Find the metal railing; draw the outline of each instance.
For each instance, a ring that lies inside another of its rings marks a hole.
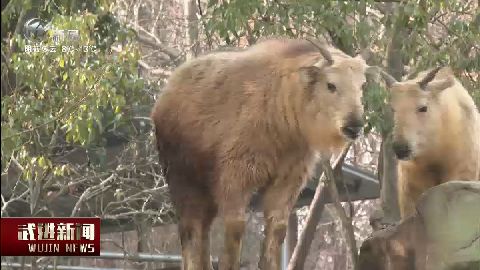
[[[112,260],[124,260],[138,262],[152,262],[175,263],[180,264],[183,258],[179,255],[155,254],[142,253],[134,254],[128,254],[120,252],[101,251],[100,256],[75,256],[75,258],[101,259]],[[38,269],[45,269],[68,270],[129,270],[124,268],[104,268],[81,266],[57,265],[38,265]],[[1,262],[2,269],[5,267],[16,268],[31,268],[32,264],[24,264],[13,262]],[[218,260],[215,257],[212,261],[216,264]]]
[[[77,256],[77,258],[105,259],[118,260],[126,260],[139,262],[142,261],[156,262],[175,263],[181,263],[182,259],[183,258],[179,255],[153,254],[144,253],[132,254],[132,255],[124,253],[119,252],[101,251],[99,256]]]
[[[44,265],[37,267],[41,269],[45,269],[68,270],[127,270],[129,269],[121,268],[102,268],[94,267],[78,266],[58,265],[57,266],[51,265],[47,265],[43,266]],[[2,262],[1,264],[2,270],[4,267],[17,268],[31,268],[32,266],[31,264],[11,263],[6,262]]]

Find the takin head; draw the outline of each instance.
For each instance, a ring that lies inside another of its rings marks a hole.
[[[415,79],[402,82],[398,82],[392,77],[386,79],[386,83],[390,93],[390,102],[393,113],[394,122],[393,139],[393,149],[398,159],[403,160],[409,160],[421,155],[432,142],[432,139],[438,137],[439,124],[441,126],[441,105],[438,101],[438,96],[446,89],[452,87],[455,83],[455,79],[449,68],[443,69],[445,76],[437,76],[437,74],[442,68],[438,67]]]
[[[305,115],[308,125],[307,129],[310,129],[308,133],[313,141],[321,139],[334,138],[350,141],[355,139],[360,136],[363,130],[364,123],[363,116],[362,94],[366,84],[366,74],[373,74],[379,71],[377,68],[368,66],[363,58],[359,55],[355,57],[351,57],[341,54],[337,56],[335,51],[331,54],[320,45],[316,44],[324,58],[312,65],[307,65],[299,69],[299,77],[300,83],[306,91],[306,99],[310,101],[305,105]],[[326,136],[318,136],[319,133],[328,133]]]

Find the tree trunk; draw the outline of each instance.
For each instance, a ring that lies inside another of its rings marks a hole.
[[[392,142],[392,124],[389,129],[382,131],[382,138],[381,153],[379,157],[379,178],[381,182],[381,197],[382,213],[378,221],[384,224],[390,224],[400,220],[397,189],[397,161],[391,146]],[[402,51],[403,47],[403,40],[407,38],[406,25],[408,21],[408,16],[406,16],[402,5],[399,5],[394,14],[398,14],[395,19],[392,31],[392,37],[387,50],[387,71],[398,80],[401,80],[404,72],[404,59]],[[384,122],[393,123],[393,117],[391,109],[387,104]],[[377,229],[375,225],[373,229]]]
[[[288,260],[292,257],[294,249],[297,243],[298,237],[298,219],[297,215],[295,211],[292,211],[292,212],[289,217],[288,224],[288,229],[286,237],[287,248],[287,252]]]
[[[187,28],[186,35],[187,48],[186,53],[186,59],[187,61],[195,57],[199,51],[198,36],[199,29],[198,26],[198,20],[197,15],[198,9],[197,0],[184,0],[184,14]]]
[[[400,216],[398,203],[397,186],[397,161],[394,155],[392,147],[392,137],[390,132],[382,137],[381,153],[380,157],[382,160],[379,166],[379,178],[382,184],[381,186],[380,197],[383,214],[381,223],[385,223],[390,224],[395,222],[399,220]]]
[[[148,218],[148,216],[144,216],[146,217],[140,217],[136,218],[136,230],[138,239],[137,246],[137,252],[140,253],[151,253],[150,248],[150,243],[149,243],[152,236],[152,228],[151,223]],[[141,269],[153,269],[153,264],[150,262],[144,262],[138,264],[138,268]]]
[[[336,253],[333,257],[333,269],[336,270],[343,270],[348,269],[347,266],[347,259],[346,261],[348,254],[347,256],[348,250],[347,252],[345,247],[345,253],[337,254]]]

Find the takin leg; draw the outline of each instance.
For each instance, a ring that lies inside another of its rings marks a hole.
[[[402,220],[416,213],[416,206],[419,200],[423,193],[434,186],[439,185],[433,179],[416,177],[412,175],[411,177],[406,179],[402,179],[402,185],[400,185],[398,190],[399,194],[399,202],[400,212]],[[420,179],[423,181],[418,181]]]
[[[414,202],[414,199],[412,198],[410,193],[403,189],[399,189],[398,193],[398,199],[400,211],[400,216],[402,220],[415,213],[415,208],[416,206]]]
[[[301,190],[303,181],[299,181],[296,183],[279,183],[266,189],[264,195],[263,200],[264,214],[266,226],[265,229],[265,238],[262,247],[262,251],[259,264],[260,269],[265,270],[276,270],[280,269],[280,256],[281,246],[284,240],[286,233],[288,221],[288,218],[293,207]]]
[[[205,190],[193,183],[187,183],[179,179],[175,182],[171,181],[170,188],[172,197],[179,219],[178,227],[179,231],[182,250],[182,270],[212,270],[210,254],[210,240],[209,233],[211,224],[217,213],[217,209],[212,199]]]
[[[213,269],[212,267],[210,255],[210,241],[209,232],[212,221],[215,216],[207,211],[207,207],[200,209],[197,207],[191,210],[196,210],[199,212],[195,213],[189,210],[184,211],[180,217],[179,224],[179,230],[182,249],[183,265],[182,270],[209,270]],[[199,205],[203,204],[199,201]]]
[[[221,270],[240,270],[240,259],[243,235],[244,233],[246,221],[245,213],[250,197],[246,198],[241,198],[238,194],[235,196],[227,196],[227,200],[223,206],[223,213],[225,233],[224,251],[220,261],[219,268]]]
[[[400,213],[400,218],[403,219],[410,214],[414,213],[415,209],[415,204],[411,200],[410,195],[408,191],[408,181],[411,176],[406,169],[404,169],[399,163],[398,168],[397,193],[398,197],[398,201]]]
[[[435,185],[434,180],[430,175],[425,173],[423,170],[415,168],[407,168],[399,165],[398,170],[398,200],[400,212],[400,216],[402,220],[412,215],[416,212],[416,204],[419,198],[423,192]]]

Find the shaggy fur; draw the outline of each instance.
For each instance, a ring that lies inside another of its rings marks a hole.
[[[398,181],[399,201],[402,218],[412,214],[415,203],[420,195],[427,189],[453,179],[462,180],[480,180],[480,117],[473,100],[467,91],[455,77],[449,68],[441,68],[431,82],[427,84],[425,89],[421,89],[418,83],[430,72],[424,72],[415,79],[391,85],[392,107],[395,111],[394,116],[395,125],[394,130],[394,150],[402,156],[398,168],[399,177]]]
[[[178,213],[183,259],[183,269],[210,269],[209,242],[209,228],[214,217],[220,214],[225,220],[225,240],[224,253],[220,262],[220,269],[239,269],[240,248],[245,224],[245,212],[253,191],[262,192],[266,223],[265,239],[263,245],[260,266],[264,269],[278,269],[281,244],[285,235],[288,216],[316,161],[317,152],[339,150],[349,138],[342,132],[345,126],[361,127],[363,110],[361,102],[362,86],[365,82],[366,63],[361,57],[352,58],[333,48],[328,48],[335,63],[327,67],[317,47],[305,40],[271,39],[260,43],[246,50],[214,53],[200,57],[184,64],[173,73],[164,91],[158,99],[151,114],[155,127],[160,160],[165,169],[172,199]]]

